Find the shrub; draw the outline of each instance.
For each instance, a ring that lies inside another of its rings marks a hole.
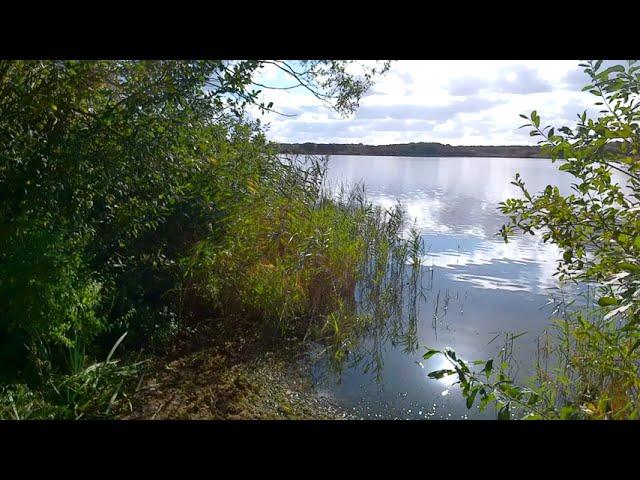
[[[535,110],[528,116],[520,115],[530,122],[522,126],[532,128],[531,135],[542,137],[540,143],[553,162],[560,161],[559,169],[574,176],[573,193],[563,196],[556,187],[549,185],[539,194],[531,194],[518,173],[513,183],[521,189],[522,197],[507,200],[499,206],[510,222],[501,229],[506,242],[515,231],[532,234],[541,233],[544,241],[551,241],[564,251],[558,267],[558,277],[563,280],[594,284],[598,293],[595,305],[577,307],[576,299],[569,299],[561,310],[567,313],[557,321],[556,335],[546,349],[546,355],[552,357],[556,364],[551,370],[539,370],[527,387],[516,386],[503,367],[484,379],[451,352],[443,352],[455,368],[444,373],[458,376],[469,405],[473,405],[475,397],[498,401],[502,417],[508,417],[511,405],[519,405],[519,412],[529,418],[572,418],[623,419],[640,417],[640,330],[638,322],[640,318],[639,288],[640,284],[640,155],[640,67],[635,61],[602,69],[602,61],[582,63],[592,82],[584,88],[597,97],[601,115],[595,119],[587,118],[586,112],[580,115],[575,128],[563,127],[557,130],[551,126],[541,127],[541,118]],[[614,177],[614,171],[623,179],[619,184]]]
[[[404,226],[400,210],[385,211],[368,203],[360,191],[356,189],[346,198],[333,197],[322,188],[324,175],[322,162],[307,160],[306,166],[283,162],[278,169],[278,176],[252,188],[252,194],[239,204],[228,219],[225,241],[218,244],[212,239],[206,239],[196,245],[192,254],[184,262],[188,275],[186,293],[206,299],[212,306],[228,315],[241,315],[262,322],[266,321],[284,330],[290,330],[329,339],[338,344],[352,340],[373,304],[377,305],[379,315],[390,315],[393,308],[393,299],[397,303],[404,299],[397,292],[394,298],[381,296],[383,291],[401,289],[406,280],[402,275],[410,253],[418,268],[418,254],[408,247],[416,238],[401,239]],[[387,310],[383,314],[381,304],[386,303]]]

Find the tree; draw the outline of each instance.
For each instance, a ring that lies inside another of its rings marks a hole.
[[[635,61],[602,69],[602,61],[589,61],[581,65],[592,81],[583,89],[598,97],[599,118],[588,118],[586,111],[580,115],[575,128],[543,126],[537,110],[521,116],[530,122],[521,127],[531,127],[531,136],[541,137],[539,144],[553,162],[559,162],[559,169],[575,177],[572,194],[562,195],[556,186],[549,185],[540,193],[532,194],[518,173],[512,183],[521,189],[522,197],[508,199],[500,204],[500,210],[510,218],[500,231],[506,241],[517,232],[534,235],[541,234],[543,241],[555,243],[564,251],[558,265],[557,276],[562,280],[594,283],[600,291],[595,313],[591,305],[566,310],[565,316],[557,321],[558,329],[554,344],[548,348],[558,363],[551,371],[537,369],[535,376],[528,386],[517,386],[508,373],[508,362],[503,360],[493,369],[493,361],[465,362],[450,350],[429,350],[424,358],[442,353],[453,368],[430,373],[433,378],[456,374],[469,408],[479,399],[481,409],[492,401],[499,405],[498,418],[510,418],[514,409],[520,411],[525,418],[570,419],[581,418],[614,419],[640,419],[640,374],[640,330],[638,324],[640,312],[640,94],[640,67]],[[477,372],[471,364],[484,366]],[[621,178],[621,182],[616,181],[614,173]]]
[[[505,240],[516,230],[532,234],[541,231],[544,242],[551,241],[564,250],[559,269],[559,277],[602,283],[603,296],[598,300],[601,306],[616,305],[610,316],[624,313],[630,323],[638,322],[638,289],[640,281],[640,66],[630,60],[627,66],[617,65],[601,70],[602,61],[591,62],[582,65],[592,82],[583,88],[599,98],[600,117],[596,119],[587,118],[586,111],[580,116],[575,130],[565,126],[557,130],[549,126],[540,129],[540,118],[536,111],[524,119],[531,121],[522,127],[532,127],[531,135],[543,137],[538,143],[554,162],[561,161],[560,170],[570,173],[575,179],[573,186],[574,193],[565,196],[560,194],[558,188],[550,185],[540,194],[534,196],[528,191],[522,178],[518,175],[513,183],[521,189],[524,198],[507,200],[501,204],[501,211],[510,216],[510,223],[501,228]],[[622,177],[622,183],[615,182],[614,171]]]
[[[376,74],[389,66],[363,68],[362,75],[351,73],[352,62],[336,61],[132,61],[53,61],[0,61],[0,305],[0,338],[7,340],[9,332],[21,334],[16,342],[44,340],[66,346],[89,341],[100,331],[125,327],[133,315],[155,324],[156,310],[175,286],[176,261],[186,248],[212,229],[223,229],[225,211],[250,191],[246,181],[267,175],[274,160],[260,126],[242,115],[249,104],[270,111],[272,103],[262,103],[254,81],[259,70],[269,64],[287,73],[297,87],[307,89],[327,105],[345,114],[353,110]]]
[[[238,112],[248,105],[257,105],[261,111],[274,111],[272,102],[259,101],[259,94],[264,90],[289,90],[297,88],[306,89],[326,107],[342,114],[349,114],[355,111],[363,94],[372,86],[375,78],[387,72],[391,66],[389,61],[371,63],[339,60],[304,60],[294,61],[272,60],[252,60],[250,61],[222,61],[214,62],[215,66],[206,83],[210,93],[220,107],[225,105],[223,96],[227,95],[227,104],[234,112]],[[255,79],[256,74],[269,65],[284,73],[293,82],[288,86],[271,86],[259,83]]]

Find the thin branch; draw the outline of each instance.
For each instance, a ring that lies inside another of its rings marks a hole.
[[[331,95],[323,94],[314,89],[309,85],[293,70],[287,64],[283,62],[283,63],[287,68],[276,62],[271,61],[267,61],[264,63],[272,64],[285,73],[294,77],[299,84],[315,96],[315,97],[326,105],[331,105],[328,101],[331,97]]]
[[[253,85],[263,88],[274,90],[289,90],[293,89],[298,88],[301,86],[299,85],[294,85],[286,87],[274,87],[265,85],[257,82],[253,82],[252,85]]]

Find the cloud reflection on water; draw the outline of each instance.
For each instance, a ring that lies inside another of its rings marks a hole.
[[[541,293],[555,285],[554,271],[561,252],[555,245],[541,243],[539,237],[517,236],[506,243],[496,234],[506,219],[498,210],[498,203],[512,196],[520,196],[516,187],[510,184],[516,172],[521,173],[531,191],[540,191],[548,184],[558,185],[561,191],[569,192],[571,178],[546,159],[366,157],[338,156],[330,159],[330,183],[349,185],[364,183],[369,199],[375,203],[389,208],[401,203],[412,225],[421,231],[427,252],[423,259],[425,266],[445,268],[452,280],[468,283],[478,288]]]
[[[561,255],[555,246],[542,243],[539,236],[516,236],[506,245],[497,233],[506,219],[498,211],[498,203],[520,193],[511,183],[516,172],[520,172],[532,193],[542,191],[547,184],[557,185],[564,194],[570,190],[571,177],[545,159],[468,158],[428,158],[340,156],[329,158],[328,185],[363,183],[370,200],[386,207],[396,206],[399,201],[405,208],[409,222],[420,230],[425,249],[423,276],[424,297],[419,301],[415,335],[419,346],[440,349],[449,346],[466,359],[494,358],[501,345],[495,339],[498,332],[527,333],[518,339],[513,358],[522,364],[522,375],[527,374],[537,351],[536,337],[546,330],[551,312],[547,289],[555,286],[556,261]],[[358,349],[375,351],[375,375],[366,371],[356,362],[343,370],[338,381],[327,379],[328,388],[343,402],[361,411],[366,418],[462,418],[492,418],[492,412],[469,411],[457,389],[455,375],[434,381],[427,376],[430,371],[451,367],[442,356],[435,356],[423,362],[421,350],[408,352],[394,340],[390,341],[376,330]]]

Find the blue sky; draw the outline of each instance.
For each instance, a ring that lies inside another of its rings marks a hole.
[[[592,115],[597,113],[596,97],[580,90],[589,81],[576,60],[525,61],[440,61],[395,61],[386,75],[379,80],[360,102],[360,108],[350,117],[342,117],[322,106],[320,102],[303,89],[287,90],[265,90],[264,99],[274,102],[274,108],[293,117],[285,117],[274,114],[261,115],[262,121],[268,124],[268,135],[272,140],[286,142],[354,143],[379,144],[431,141],[460,145],[484,145],[535,144],[537,139],[529,136],[527,129],[517,129],[523,122],[518,114],[537,110],[543,122],[557,127],[575,124],[576,115],[587,109]],[[280,87],[292,84],[274,67],[268,66],[263,69],[257,82]],[[255,110],[253,116],[260,116]]]

